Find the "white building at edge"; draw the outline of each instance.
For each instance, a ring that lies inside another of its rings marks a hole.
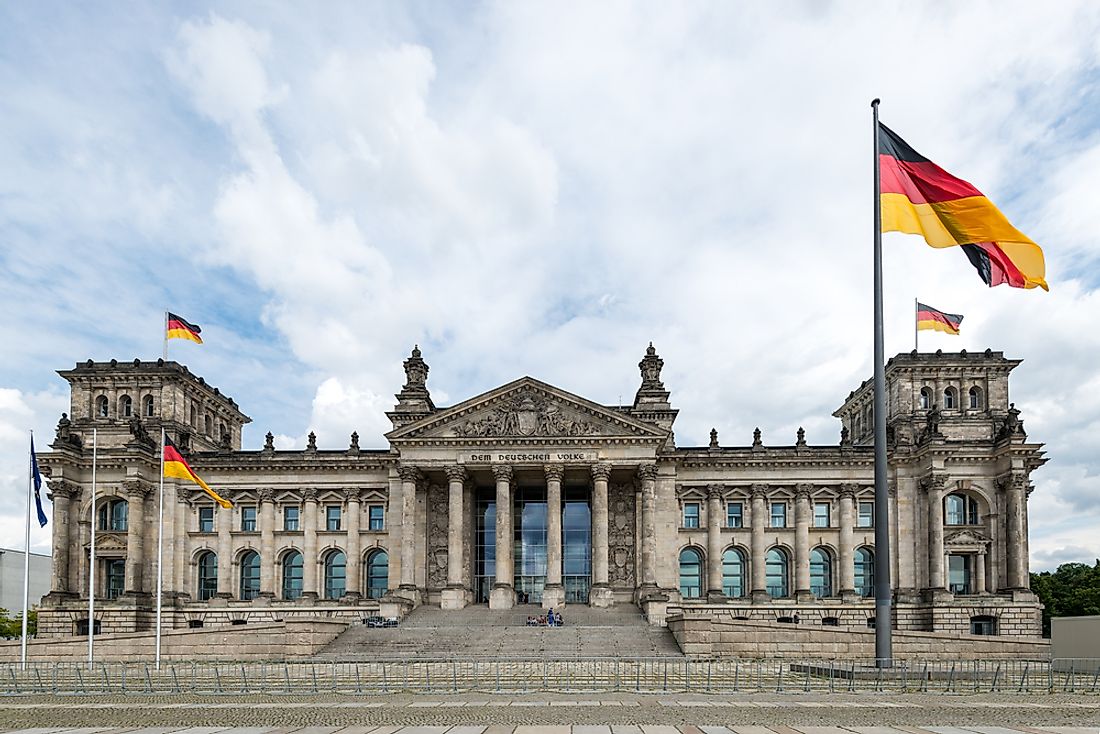
[[[222,510],[193,483],[172,479],[165,482],[164,559],[165,625],[179,628],[303,617],[346,617],[403,614],[417,605],[509,607],[515,605],[637,605],[654,625],[670,611],[696,604],[726,604],[742,619],[866,627],[874,624],[872,385],[867,381],[851,392],[834,414],[842,423],[838,442],[824,445],[764,443],[758,431],[751,445],[722,445],[714,431],[709,446],[677,447],[672,429],[677,415],[661,377],[663,363],[651,345],[640,363],[641,384],[631,405],[602,405],[527,376],[447,408],[434,405],[427,386],[428,367],[417,348],[404,362],[407,381],[396,397],[387,449],[362,450],[354,433],[347,448],[329,449],[275,450],[269,433],[262,451],[241,451],[241,429],[250,420],[233,400],[177,362],[85,362],[58,373],[71,385],[71,417],[63,416],[50,452],[40,454],[54,504],[52,585],[39,614],[40,636],[85,634],[92,522],[96,523],[96,627],[103,632],[150,630],[154,620],[159,464],[156,440],[163,425],[199,474],[234,506]],[[900,353],[887,363],[889,487],[895,624],[897,629],[1038,637],[1041,607],[1028,588],[1028,510],[1031,472],[1045,463],[1040,444],[1030,442],[1009,396],[1009,374],[1020,362],[989,350],[982,353]],[[98,427],[97,508],[91,511],[92,429]]]

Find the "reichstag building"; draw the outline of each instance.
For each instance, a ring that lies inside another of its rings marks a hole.
[[[269,432],[262,450],[241,450],[242,427],[250,421],[235,401],[176,361],[85,362],[58,373],[71,385],[71,410],[61,418],[51,450],[40,455],[53,501],[52,591],[42,600],[39,636],[85,635],[93,523],[95,532],[95,630],[105,633],[151,630],[155,612],[160,427],[164,427],[200,477],[234,505],[223,509],[192,482],[165,479],[163,588],[166,625],[195,628],[294,618],[400,616],[425,603],[451,610],[471,605],[548,607],[634,605],[654,625],[685,606],[721,606],[743,619],[861,627],[874,626],[872,384],[859,385],[833,414],[840,421],[835,443],[808,445],[802,432],[776,444],[756,432],[751,443],[728,446],[712,430],[709,446],[676,446],[673,428],[678,413],[661,378],[663,363],[651,344],[639,364],[641,381],[631,405],[602,405],[527,376],[449,407],[435,406],[427,386],[428,366],[416,348],[404,362],[406,381],[396,397],[387,449],[362,449],[355,433],[345,449],[318,448],[312,434],[303,450],[276,450]],[[899,353],[887,365],[890,521],[896,629],[1038,637],[1041,607],[1028,588],[1028,500],[1031,472],[1045,462],[1040,444],[1030,442],[1009,395],[1009,374],[1020,362],[990,350],[981,353]],[[97,429],[96,508],[91,507],[93,429]]]

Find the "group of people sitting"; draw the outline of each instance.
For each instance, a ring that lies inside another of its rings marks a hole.
[[[559,627],[564,625],[564,621],[560,612],[556,613],[553,608],[549,608],[546,615],[532,616],[527,616],[526,626],[542,626]]]

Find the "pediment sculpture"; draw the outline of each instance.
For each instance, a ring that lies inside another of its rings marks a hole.
[[[543,398],[532,391],[525,391],[509,398],[499,407],[452,427],[455,435],[465,437],[521,437],[544,436],[583,436],[598,435],[605,432],[605,427],[597,423],[570,415],[557,403]]]

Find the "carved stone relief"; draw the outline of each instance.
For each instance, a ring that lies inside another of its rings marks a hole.
[[[635,495],[633,483],[623,483],[609,485],[609,530],[608,534],[609,554],[609,582],[615,586],[633,586],[635,577]]]
[[[448,489],[444,486],[433,484],[428,486],[428,517],[427,562],[428,587],[433,588],[443,588],[447,583],[448,549]]]
[[[548,400],[532,390],[524,390],[517,393],[494,410],[454,427],[453,431],[457,436],[472,437],[583,436],[598,435],[605,432],[605,427],[579,417],[569,415],[558,402]]]

